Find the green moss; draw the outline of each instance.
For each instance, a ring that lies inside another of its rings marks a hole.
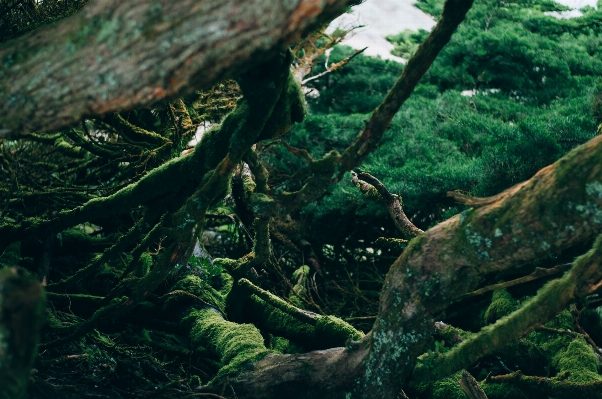
[[[253,322],[260,328],[280,337],[283,337],[291,341],[299,344],[307,348],[316,349],[325,349],[315,337],[314,327],[309,324],[302,322],[278,309],[271,306],[255,295],[251,295],[248,299],[244,313],[253,315]]]
[[[133,273],[135,276],[140,277],[145,277],[150,271],[151,265],[152,267],[152,257],[147,253],[143,253],[136,264],[136,267]]]
[[[274,350],[276,352],[281,353],[285,353],[288,348],[290,344],[290,341],[284,338],[275,336],[272,336],[270,340],[270,349]]]
[[[293,272],[292,277],[293,281],[298,281],[301,277],[306,278],[310,272],[310,270],[309,266],[305,265],[304,265],[299,268]]]
[[[528,340],[535,343],[540,348],[541,348],[551,364],[554,358],[558,352],[559,353],[565,350],[573,339],[571,335],[546,331],[535,331],[527,336]],[[568,310],[565,310],[560,313],[551,321],[545,324],[546,327],[564,331],[573,329],[573,318],[571,314]]]
[[[448,377],[436,381],[424,382],[410,382],[406,390],[408,396],[423,399],[467,399],[458,382],[463,372],[460,371]]]
[[[564,351],[559,351],[553,359],[553,365],[558,369],[560,374],[569,371],[568,381],[580,383],[586,383],[596,381],[602,381],[602,377],[598,373],[598,366],[599,362],[592,349],[583,338],[579,337],[571,342]]]
[[[292,273],[292,278],[294,285],[294,289],[297,294],[303,298],[306,298],[306,293],[307,278],[310,272],[309,266],[304,265],[299,268]],[[291,293],[288,299],[295,307],[303,309],[306,307],[306,303],[300,298],[292,292]]]
[[[190,296],[183,293],[178,295],[174,294],[169,297],[165,304],[167,308],[178,307],[181,301],[188,302],[195,302],[195,297],[199,299],[205,304],[210,306],[225,314],[226,305],[225,304],[225,298],[220,291],[215,290],[208,282],[195,275],[187,275],[176,283],[173,288],[174,291],[181,291],[192,294]]]
[[[238,264],[238,261],[233,259],[227,258],[216,258],[212,260],[215,266],[216,265],[221,266],[223,270],[226,270],[231,273],[234,269],[235,270]]]
[[[465,399],[466,397],[460,386],[458,382],[462,375],[461,371],[448,377],[437,381],[433,385],[433,399]]]
[[[511,399],[524,398],[525,394],[522,390],[514,386],[510,383],[491,383],[483,382],[479,384],[489,399]],[[529,398],[535,399],[533,396]]]
[[[412,239],[409,243],[407,247],[404,252],[409,254],[413,252],[417,252],[421,250],[423,244],[425,244],[428,240],[426,234],[420,234]]]
[[[190,337],[193,346],[205,346],[220,357],[220,371],[214,380],[218,380],[230,374],[236,373],[242,368],[253,367],[252,363],[272,352],[264,346],[264,340],[258,329],[250,324],[238,324],[227,321],[218,313],[210,309],[203,309],[190,312],[185,318],[185,322],[191,323]]]
[[[226,298],[231,291],[233,286],[234,280],[230,274],[226,273],[222,273],[221,276],[223,286],[217,291],[222,295],[223,298]]]
[[[51,310],[47,308],[45,311],[45,326],[46,326],[52,329],[58,329],[65,328],[62,321],[56,317],[56,315]]]
[[[474,335],[474,333],[457,328],[450,325],[448,325],[442,329],[438,330],[437,333],[440,337],[442,337],[445,342],[446,347],[451,347],[463,341],[464,340],[468,339]]]
[[[323,347],[327,348],[331,347],[344,346],[346,341],[350,339],[353,340],[360,340],[364,335],[363,333],[357,330],[352,326],[339,318],[332,316],[322,316],[317,319],[315,329],[316,339],[320,342]]]
[[[492,301],[485,313],[485,321],[488,325],[492,323],[516,310],[517,304],[516,300],[504,289],[494,291]]]

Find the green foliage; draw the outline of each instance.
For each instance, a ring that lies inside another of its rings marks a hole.
[[[214,262],[208,257],[203,257],[191,256],[189,261],[190,265],[194,267],[199,269],[201,277],[202,278],[207,280],[220,275],[223,271],[222,265],[218,262]]]
[[[516,0],[508,2],[488,1],[476,2],[466,19],[426,76],[427,80],[442,89],[475,90],[484,91],[499,90],[523,102],[541,105],[548,103],[554,98],[566,96],[575,89],[575,80],[580,76],[596,76],[602,68],[602,54],[599,50],[600,28],[590,22],[599,19],[602,12],[589,8],[581,18],[559,20],[552,16],[544,15],[546,11],[559,11],[567,8],[549,1],[525,0]],[[421,0],[417,6],[438,17],[443,0]],[[401,37],[395,43],[401,45],[409,40],[412,44],[412,37]]]
[[[419,227],[424,229],[462,210],[444,195],[447,191],[460,190],[475,196],[490,196],[529,178],[576,146],[594,137],[600,123],[598,74],[602,69],[602,57],[597,44],[602,38],[602,29],[592,21],[599,17],[600,11],[588,10],[582,18],[560,20],[542,13],[565,8],[545,1],[490,2],[477,2],[448,45],[444,49],[412,96],[394,118],[378,150],[368,157],[362,168],[381,180],[390,191],[403,197],[405,211]],[[315,159],[331,149],[342,150],[362,128],[368,114],[382,99],[402,68],[400,64],[359,55],[342,70],[308,83],[317,93],[308,99],[311,111],[305,122],[293,128],[285,139],[293,146],[307,149]],[[304,217],[317,241],[337,246],[336,237],[353,235],[364,242],[373,242],[379,235],[395,233],[381,204],[364,200],[347,175],[318,202],[305,208]],[[304,162],[287,154],[285,149],[272,146],[262,154],[273,175],[292,175]],[[403,32],[389,39],[409,54],[424,36],[424,32]],[[443,1],[423,0],[417,5],[437,16]],[[350,48],[336,47],[329,58],[335,62],[353,53]],[[297,189],[292,181],[287,179],[277,186],[284,190]]]
[[[428,36],[429,32],[423,29],[418,30],[417,32],[409,29],[407,29],[398,34],[389,36],[385,39],[394,44],[394,48],[391,52],[392,54],[403,58],[408,59],[415,53],[419,46],[425,39]]]

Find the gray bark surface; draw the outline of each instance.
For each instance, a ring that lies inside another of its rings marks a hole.
[[[305,32],[335,17],[344,11],[350,0],[259,0],[147,1],[93,0],[80,11],[57,24],[46,27],[0,45],[0,137],[34,131],[45,131],[59,128],[88,117],[150,105],[163,99],[176,97],[200,88],[205,88],[226,77],[232,77],[260,63],[301,36]]]

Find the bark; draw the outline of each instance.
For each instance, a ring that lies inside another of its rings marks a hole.
[[[475,378],[469,373],[465,370],[463,370],[461,379],[458,381],[463,391],[469,399],[488,399],[485,393],[479,385]]]
[[[394,223],[398,230],[403,236],[403,238],[410,239],[424,232],[415,226],[408,218],[403,209],[400,197],[391,193],[378,179],[368,173],[362,172],[356,173],[352,171],[352,182],[357,186],[364,195],[369,196],[374,192],[386,207]]]
[[[210,85],[227,77],[233,77],[261,63],[308,31],[342,13],[351,2],[347,0],[316,1],[312,0],[197,1],[189,0],[172,1],[162,0],[151,2],[140,0],[124,2],[117,0],[93,0],[79,12],[55,25],[43,28],[0,45],[0,134],[7,135],[18,133],[56,129],[88,117],[150,105],[162,99],[176,97]]]
[[[598,161],[602,155],[602,135],[577,148],[556,163],[541,170],[531,179],[508,190],[500,200],[485,206],[464,212],[436,226],[414,240],[390,269],[384,285],[379,314],[372,333],[372,347],[366,368],[364,392],[379,392],[376,397],[392,397],[399,388],[397,381],[405,379],[413,369],[415,360],[424,350],[432,329],[434,319],[456,298],[477,288],[486,275],[504,270],[520,271],[521,266],[554,253],[558,253],[575,245],[593,240],[602,230],[602,164]]]

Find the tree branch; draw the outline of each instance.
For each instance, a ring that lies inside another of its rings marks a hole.
[[[374,189],[386,207],[398,230],[402,233],[403,237],[409,239],[410,239],[424,232],[414,225],[407,217],[403,209],[401,202],[401,198],[397,195],[392,194],[378,179],[368,173],[362,172],[356,173],[352,171],[352,181],[366,196]]]
[[[366,391],[371,393],[377,384],[380,392],[389,391],[383,397],[393,397],[391,392],[397,389],[393,382],[404,379],[416,358],[424,351],[435,318],[456,298],[477,288],[485,276],[493,272],[517,271],[530,262],[594,239],[602,230],[602,168],[598,165],[602,153],[602,135],[583,145],[578,147],[554,164],[542,169],[530,180],[516,186],[497,202],[464,212],[438,225],[414,239],[389,271],[384,285],[379,314],[372,333],[372,348],[366,367]],[[578,291],[580,296],[599,288],[602,270],[588,268],[588,278],[580,282],[575,290],[570,289],[576,285],[556,282],[555,288],[562,284],[569,291],[557,290],[550,291],[549,308],[531,307],[533,314],[540,313],[537,323],[544,322],[565,307],[556,307],[556,302],[570,300]],[[534,328],[533,318],[524,317],[525,324],[516,324],[512,334],[505,335],[514,339]],[[446,375],[465,366],[469,359],[476,359],[472,354],[435,375]],[[576,177],[574,170],[583,171]]]
[[[0,133],[4,136],[25,132],[51,130],[79,121],[84,117],[99,116],[112,112],[147,106],[166,98],[173,98],[210,85],[227,77],[233,77],[259,64],[311,29],[337,16],[350,4],[351,0],[330,0],[322,2],[311,0],[284,1],[280,0],[225,1],[163,0],[150,3],[146,1],[92,0],[81,11],[53,26],[46,27],[0,45]]]

